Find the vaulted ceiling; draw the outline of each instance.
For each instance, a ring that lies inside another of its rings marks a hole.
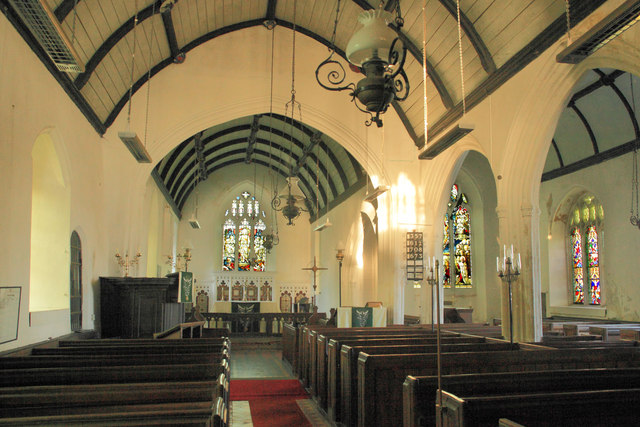
[[[328,46],[331,42],[338,0],[44,0],[54,12],[87,68],[80,74],[59,72],[14,11],[9,0],[0,0],[5,13],[100,134],[106,131],[127,103],[132,71],[132,53],[136,52],[133,69],[133,91],[137,91],[148,79],[167,67],[179,67],[181,62],[189,60],[189,51],[201,44],[227,33],[261,25],[268,21],[290,29],[296,23],[296,30]],[[565,0],[462,0],[460,4],[460,14],[466,107],[471,108],[491,93],[567,32]],[[462,86],[460,77],[457,0],[427,0],[425,10],[427,22],[426,43],[428,78],[427,92],[432,136],[438,135],[462,115]],[[399,4],[404,21],[403,28],[392,25],[410,52],[405,67],[412,88],[406,100],[392,104],[417,146],[423,145],[422,43],[423,39],[422,8],[424,0],[401,0]],[[343,55],[347,42],[358,28],[357,14],[380,5],[380,0],[341,0],[335,42],[337,54]],[[571,0],[570,19],[574,26],[605,0]],[[395,9],[396,0],[385,0],[386,9]],[[139,24],[134,25],[136,14]]]
[[[640,143],[639,113],[640,103],[640,78],[619,70],[605,69],[595,69],[586,73],[576,86],[558,122],[547,157],[542,180],[544,181],[559,177],[628,153],[637,148]]]
[[[312,220],[330,209],[367,183],[368,178],[360,165],[340,144],[318,131],[288,117],[266,113],[241,118],[210,128],[191,137],[181,143],[156,165],[152,174],[167,198],[174,201],[174,209],[179,216],[189,196],[199,181],[205,180],[213,172],[235,164],[251,164],[268,168],[283,178],[278,181],[282,184],[287,176],[298,176],[300,180],[299,186],[306,198],[306,207]]]

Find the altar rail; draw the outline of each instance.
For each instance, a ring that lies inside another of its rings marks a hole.
[[[281,336],[284,323],[303,324],[307,323],[313,313],[210,313],[201,313],[207,323],[207,328],[226,328],[230,331],[231,335],[254,335]]]

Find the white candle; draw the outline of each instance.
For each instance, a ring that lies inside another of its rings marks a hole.
[[[506,259],[507,254],[506,249],[506,245],[503,245],[503,259]]]
[[[496,260],[496,266],[498,274],[500,272],[499,263],[499,258],[497,255]]]
[[[521,270],[521,261],[520,252],[518,255],[518,270]]]
[[[513,245],[511,245],[511,259],[513,262],[514,258],[514,254]]]

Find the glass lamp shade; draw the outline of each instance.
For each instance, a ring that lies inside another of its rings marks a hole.
[[[299,187],[299,178],[294,176],[286,177],[287,184],[286,194],[280,196],[288,200],[291,196],[296,202],[304,200],[306,198]]]
[[[362,12],[358,17],[358,21],[364,26],[354,34],[347,44],[346,53],[348,61],[355,65],[359,66],[373,59],[380,59],[386,62],[388,58],[390,45],[397,36],[392,29],[388,27],[388,23],[392,21],[392,13],[379,9]]]

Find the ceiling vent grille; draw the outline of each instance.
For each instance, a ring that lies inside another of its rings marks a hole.
[[[25,25],[39,42],[43,48],[60,71],[67,72],[84,72],[84,65],[77,54],[57,19],[53,13],[46,4],[44,0],[9,0],[14,9],[21,18]]]
[[[557,62],[575,64],[577,64],[625,31],[630,27],[640,20],[640,1],[636,0],[628,0],[577,40],[557,55]]]

